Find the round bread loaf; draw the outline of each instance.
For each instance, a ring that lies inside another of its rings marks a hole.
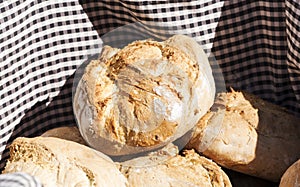
[[[199,155],[192,150],[184,150],[182,155],[178,155],[168,158],[166,162],[146,167],[121,167],[121,172],[126,176],[131,187],[174,187],[172,186],[181,187],[232,187],[231,182],[226,174],[217,164],[210,160],[206,158]],[[151,155],[143,158],[145,163],[149,163],[150,161],[155,162]],[[141,162],[141,157],[135,161]],[[135,165],[133,159],[131,165]]]
[[[86,146],[74,142],[53,137],[43,137],[29,138],[19,137],[13,141],[10,147],[10,157],[2,173],[25,172],[37,178],[42,183],[44,187],[66,187],[64,186],[73,187],[106,187],[127,186],[127,180],[121,173],[113,161],[105,155]]]
[[[138,41],[133,42],[121,49],[116,49],[105,45],[99,59],[91,61],[87,66],[83,75],[77,87],[73,101],[74,112],[82,135],[89,145],[106,154],[116,156],[138,153],[157,149],[177,139],[193,128],[199,119],[207,112],[214,102],[215,92],[215,86],[211,68],[207,57],[203,50],[197,42],[187,36],[176,35],[163,42],[150,40]]]
[[[288,168],[283,175],[281,179],[279,187],[299,187],[300,185],[300,159],[297,161]]]

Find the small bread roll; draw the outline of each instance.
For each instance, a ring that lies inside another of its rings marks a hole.
[[[285,172],[281,179],[279,187],[299,187],[300,185],[300,158],[299,160],[292,164]]]
[[[3,173],[24,172],[29,174],[37,178],[42,183],[44,187],[54,187],[52,186],[61,187],[104,187],[127,186],[127,180],[120,172],[113,161],[103,154],[85,146],[74,142],[52,137],[45,137],[27,138],[21,137],[14,140],[10,147],[10,157],[4,169]]]
[[[123,174],[127,177],[130,187],[174,187],[172,186],[181,187],[232,187],[231,182],[226,174],[217,164],[210,160],[206,158],[199,155],[192,150],[184,150],[183,155],[179,155],[173,156],[169,158],[164,162],[157,165],[150,166],[144,167],[128,167],[124,166],[120,169]],[[149,158],[144,158],[148,164],[150,160],[154,160],[150,155]],[[140,158],[137,162],[141,162]]]
[[[105,46],[98,60],[91,61],[87,66],[81,80],[78,84],[73,102],[74,112],[82,135],[89,145],[106,154],[114,156],[119,156],[154,150],[163,146],[177,139],[193,128],[196,123],[208,110],[213,105],[215,94],[215,86],[211,68],[207,56],[197,42],[186,36],[176,35],[165,41],[159,42],[150,40],[136,41],[126,46],[122,49],[117,49]]]
[[[243,91],[236,91],[232,90],[226,93],[220,93],[211,109],[199,122],[193,136],[185,148],[193,148],[207,157],[213,160],[220,165],[229,169],[275,182],[279,182],[281,177],[288,167],[300,158],[300,148],[299,144],[300,140],[300,118],[293,115],[283,108],[261,99],[254,95]],[[215,137],[211,143],[206,145],[206,139],[211,140],[211,137]],[[222,118],[221,124],[216,124],[221,121],[215,119]],[[202,149],[204,143],[206,150]]]

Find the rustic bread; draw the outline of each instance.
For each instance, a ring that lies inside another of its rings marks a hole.
[[[82,137],[79,131],[78,127],[74,126],[69,126],[71,127],[66,126],[62,126],[64,127],[59,127],[51,129],[45,132],[40,136],[45,137],[55,137],[67,140],[72,141],[85,145],[87,145],[83,138]]]
[[[109,155],[119,156],[153,150],[161,147],[177,139],[190,130],[212,105],[215,97],[215,87],[211,69],[207,57],[197,42],[186,36],[176,35],[165,41],[161,42],[150,40],[136,41],[121,49],[117,49],[105,46],[98,60],[94,60],[89,63],[77,87],[73,103],[74,112],[83,138],[93,147]]]
[[[288,168],[285,172],[281,179],[279,187],[299,187],[300,185],[300,159],[299,159]]]
[[[10,147],[10,157],[4,169],[3,173],[21,172],[25,172],[34,176],[39,180],[40,180],[44,187],[54,187],[52,186],[61,187],[69,186],[96,187],[104,186],[104,187],[127,186],[127,180],[120,172],[114,163],[106,156],[92,149],[77,143],[53,137],[47,137],[25,138],[21,137],[14,140]]]
[[[202,154],[213,160],[219,164],[227,168],[247,174],[276,182],[278,182],[286,169],[300,157],[300,127],[299,123],[300,119],[290,113],[286,110],[280,107],[263,100],[251,94],[244,92],[239,92],[233,90],[229,92],[220,94],[216,102],[209,112],[199,121],[198,125],[193,137],[186,147],[195,149],[202,152]],[[206,130],[216,125],[214,119],[220,117],[224,117],[221,130],[215,139],[205,150],[201,149],[206,138],[210,138],[211,136],[215,136],[217,132]],[[226,100],[225,104],[221,102]]]
[[[126,162],[125,166],[121,165],[120,169],[122,173],[126,176],[131,187],[170,187],[174,186],[179,187],[197,187],[195,186],[204,187],[228,187],[232,186],[228,177],[226,174],[217,164],[210,160],[197,154],[194,150],[184,150],[182,155],[177,155],[179,154],[173,156],[169,155],[169,158],[164,162],[160,163],[156,165],[149,165],[146,167],[128,167]],[[155,159],[152,159],[152,156],[144,157],[145,163],[149,164],[149,160],[155,162]],[[140,158],[137,162],[141,162]],[[134,166],[133,161],[131,164]]]

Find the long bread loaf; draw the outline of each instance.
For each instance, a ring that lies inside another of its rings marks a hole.
[[[36,177],[42,183],[44,187],[63,187],[67,186],[72,187],[113,187],[118,186],[123,187],[127,186],[127,180],[120,172],[113,161],[108,157],[103,154],[83,145],[74,142],[53,137],[41,137],[31,138],[19,137],[13,141],[10,147],[10,157],[4,169],[3,173],[24,172]]]
[[[188,144],[187,148],[194,148],[224,167],[247,174],[276,182],[278,182],[283,174],[290,165],[300,158],[300,119],[293,115],[283,108],[263,100],[251,94],[232,90],[227,93],[221,93],[211,111],[208,112],[199,122],[194,136]],[[220,132],[216,132],[209,130],[212,126],[217,126],[214,119],[220,117],[224,117],[221,126]],[[206,138],[210,138],[215,135],[219,133],[213,142],[204,151],[202,148]]]

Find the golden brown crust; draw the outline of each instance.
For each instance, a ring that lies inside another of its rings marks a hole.
[[[180,49],[179,44],[174,41],[171,39],[164,42],[158,42],[150,40],[138,41],[132,43],[122,49],[118,50],[108,47],[104,48],[99,60],[92,61],[88,66],[76,91],[74,105],[76,115],[81,126],[81,132],[87,141],[97,149],[99,148],[106,153],[112,155],[118,155],[135,153],[140,151],[140,149],[145,150],[158,148],[180,137],[193,127],[202,115],[209,109],[213,102],[215,92],[214,83],[211,82],[212,74],[210,67],[206,68],[207,72],[200,71],[202,62],[198,62],[192,54],[197,51],[187,53]],[[188,38],[185,45],[194,48],[199,47],[201,51],[202,49]],[[206,58],[204,64],[209,64],[207,58],[203,52],[203,54]],[[117,147],[112,152],[110,147]],[[102,56],[110,53],[110,57]],[[179,40],[181,37],[176,36]],[[88,98],[86,102],[84,98]]]
[[[177,155],[170,158],[165,162],[155,166],[143,167],[122,167],[121,170],[128,179],[130,186],[135,187],[139,186],[160,187],[169,187],[173,186],[180,187],[194,186],[209,187],[230,187],[231,185],[230,181],[228,177],[222,169],[216,164],[210,160],[206,158],[199,155],[192,150],[185,150],[182,155]]]
[[[300,158],[299,160],[292,164],[285,172],[281,179],[279,187],[299,187],[300,185]]]
[[[204,155],[212,159],[221,165],[230,169],[271,181],[278,182],[288,166],[300,157],[300,128],[299,123],[300,119],[292,115],[282,108],[261,99],[249,93],[231,90],[230,92],[221,94],[226,103],[217,107],[225,107],[225,113],[220,132],[215,139],[206,150],[199,150],[202,144],[203,136],[216,136],[209,131],[203,132],[212,125],[211,121],[215,118],[222,115],[221,110],[217,111],[209,111],[199,122],[198,126],[199,128],[190,142],[187,147],[201,151]]]
[[[101,186],[127,186],[127,181],[117,168],[110,158],[109,158],[103,154],[85,146],[74,142],[52,137],[43,137],[29,138],[19,137],[13,141],[10,147],[10,157],[4,169],[3,173],[20,172],[26,172],[36,177],[45,187],[48,186],[50,187],[55,186],[59,187],[68,186],[88,186],[92,187]]]
[[[108,67],[106,76],[110,78],[111,82],[118,80],[122,83],[118,85],[119,89],[126,94],[129,100],[129,103],[123,103],[128,109],[132,108],[132,114],[137,122],[127,121],[127,123],[134,123],[145,124],[145,121],[154,121],[156,118],[156,113],[151,110],[154,100],[161,97],[155,92],[154,88],[159,86],[160,82],[162,82],[161,77],[146,77],[141,80],[136,80],[137,82],[133,83],[136,75],[131,72],[126,72],[127,67],[140,61],[151,60],[167,61],[172,64],[176,64],[185,70],[186,74],[192,74],[194,80],[197,76],[197,62],[191,60],[183,53],[174,47],[150,40],[134,42],[122,49],[111,58],[104,62]],[[146,132],[140,131],[135,131],[117,123],[115,119],[115,112],[109,116],[105,115],[104,112],[109,100],[113,98],[108,98],[98,97],[95,93],[95,103],[98,113],[99,118],[105,117],[105,124],[106,132],[113,135],[113,139],[131,146],[140,146],[144,147],[156,145],[165,141],[176,133],[178,122],[171,122],[164,120],[154,125],[157,127]],[[101,91],[103,88],[98,86],[102,83],[102,78],[98,84],[96,81],[96,93]],[[134,66],[131,68],[140,68]],[[128,87],[131,83],[132,87]],[[143,95],[144,99],[140,96]],[[174,93],[176,96],[178,93]]]

